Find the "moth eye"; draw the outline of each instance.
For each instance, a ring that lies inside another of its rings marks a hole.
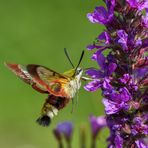
[[[79,70],[78,68],[76,74],[78,75],[82,70],[80,67]]]
[[[61,89],[61,84],[59,83],[54,83],[51,87],[52,90],[56,92],[59,92]]]

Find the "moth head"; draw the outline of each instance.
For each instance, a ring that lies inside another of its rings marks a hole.
[[[75,72],[75,76],[78,77],[76,76],[81,76],[83,72],[83,69],[79,67],[78,67]]]
[[[78,63],[76,67],[74,66],[70,58],[66,49],[65,47],[64,52],[65,50],[65,54],[73,68],[70,72],[73,74],[70,76],[75,77],[81,77],[83,72],[83,69],[79,67],[80,64],[83,58],[84,54],[84,49],[82,52]]]

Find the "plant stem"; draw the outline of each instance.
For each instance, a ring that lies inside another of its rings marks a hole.
[[[68,142],[67,140],[67,148],[72,148],[70,139]]]
[[[92,137],[91,146],[91,148],[96,148],[96,138]]]
[[[61,148],[64,148],[62,141],[59,141],[59,146],[57,147]]]

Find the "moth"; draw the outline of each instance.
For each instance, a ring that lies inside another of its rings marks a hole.
[[[41,114],[39,118],[35,121],[40,124],[38,125],[47,126],[50,124],[52,118],[56,115],[57,115],[58,111],[65,107],[69,102],[71,99],[72,101],[74,97],[80,88],[81,84],[81,79],[86,79],[82,77],[83,69],[79,67],[80,64],[82,60],[84,54],[83,50],[78,64],[75,68],[69,57],[66,49],[64,49],[65,53],[73,68],[70,70],[63,73],[62,74],[43,66],[34,64],[29,64],[25,66],[18,64],[6,63],[6,66],[17,76],[26,83],[30,85],[34,89],[39,92],[45,94],[49,95],[48,96],[45,101],[41,110]]]

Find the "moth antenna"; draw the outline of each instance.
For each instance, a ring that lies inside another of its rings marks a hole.
[[[66,48],[64,48],[64,50],[65,54],[73,68],[75,67],[72,62],[69,56]]]
[[[84,49],[81,54],[81,56],[77,65],[75,69],[76,71],[79,66],[84,56]]]
[[[77,69],[79,66],[83,58],[85,51],[84,53],[84,49],[81,54],[81,56],[77,65],[75,69],[75,72],[73,76],[75,76]]]

